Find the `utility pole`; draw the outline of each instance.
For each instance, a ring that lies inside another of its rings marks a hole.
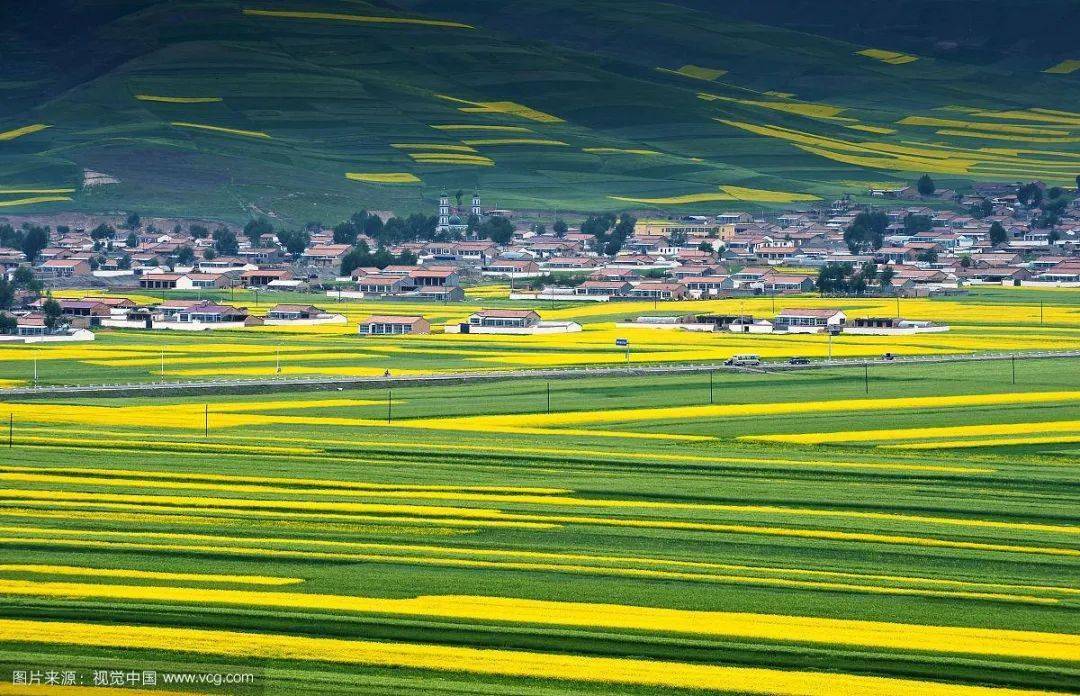
[[[37,357],[35,356],[33,360],[33,386],[37,386],[38,380],[38,370]]]
[[[162,346],[161,353],[161,366],[160,373],[161,381],[164,382],[165,380],[165,348],[166,347]]]
[[[208,404],[204,404],[204,437],[208,437],[209,426],[208,423]]]
[[[710,405],[714,403],[714,371],[710,370],[709,373],[709,401]]]
[[[13,412],[9,416],[9,448],[13,448]]]
[[[276,347],[276,359],[275,374],[281,374],[281,369],[280,354],[281,344],[279,343]]]
[[[864,393],[869,394],[868,371],[869,363],[867,361],[864,365]]]
[[[1016,357],[1014,354],[1011,358],[1012,385],[1016,385]]]
[[[550,414],[551,412],[551,392],[550,381],[546,385],[546,412]]]
[[[895,296],[896,306],[896,316],[899,320],[900,316],[900,297],[898,291]]]
[[[1040,299],[1040,324],[1041,326],[1044,322],[1044,301]]]
[[[827,359],[830,363],[832,360],[832,340],[833,336],[832,332],[828,332],[828,357]]]

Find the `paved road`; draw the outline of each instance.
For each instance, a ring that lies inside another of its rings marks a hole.
[[[219,380],[150,382],[140,383],[84,385],[54,385],[0,389],[0,401],[38,397],[107,396],[117,397],[154,395],[173,396],[220,393],[245,393],[383,388],[506,380],[533,379],[571,379],[589,377],[630,376],[711,372],[749,372],[764,373],[832,368],[848,368],[913,364],[1064,358],[1080,358],[1080,350],[1074,351],[1038,351],[1009,354],[899,356],[891,360],[877,359],[845,359],[812,361],[809,365],[791,365],[786,362],[765,362],[754,368],[725,366],[717,363],[702,364],[626,365],[617,366],[450,373],[384,377],[283,377]]]

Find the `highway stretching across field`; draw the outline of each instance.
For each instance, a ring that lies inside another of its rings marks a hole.
[[[617,366],[587,367],[440,373],[400,376],[337,377],[332,376],[288,377],[279,376],[242,379],[143,382],[112,384],[44,385],[0,389],[0,401],[30,398],[61,397],[99,397],[178,396],[221,393],[226,394],[357,389],[379,389],[506,380],[560,380],[582,378],[723,372],[770,374],[780,372],[841,368],[864,368],[900,365],[1070,358],[1080,358],[1080,350],[1070,351],[1034,351],[1011,353],[897,356],[891,358],[814,360],[807,364],[792,364],[786,361],[763,362],[757,366],[731,366],[720,363],[642,364],[636,365],[631,362]]]

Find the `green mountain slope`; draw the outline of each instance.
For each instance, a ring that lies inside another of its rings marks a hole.
[[[440,189],[481,189],[487,203],[508,207],[586,210],[653,207],[665,210],[704,210],[826,198],[873,183],[906,181],[928,171],[943,181],[1037,178],[1066,185],[1080,172],[1080,71],[1041,72],[1070,56],[1035,51],[1026,59],[1012,54],[979,64],[900,53],[895,47],[860,45],[779,27],[741,21],[714,10],[642,1],[403,0],[380,4],[342,0],[274,2],[108,0],[70,1],[8,13],[0,92],[0,212],[135,210],[241,219],[257,212],[294,222],[333,221],[360,207],[429,210]]]

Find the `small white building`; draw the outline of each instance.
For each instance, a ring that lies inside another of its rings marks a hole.
[[[842,310],[830,308],[828,309],[786,309],[781,311],[772,323],[775,331],[793,333],[819,333],[825,331],[833,331],[842,330],[846,322],[846,315]]]
[[[582,327],[577,322],[567,322],[541,321],[539,314],[532,310],[481,310],[471,315],[466,322],[447,324],[444,329],[446,333],[491,334],[516,334],[527,335],[553,333],[565,333],[581,331]]]

